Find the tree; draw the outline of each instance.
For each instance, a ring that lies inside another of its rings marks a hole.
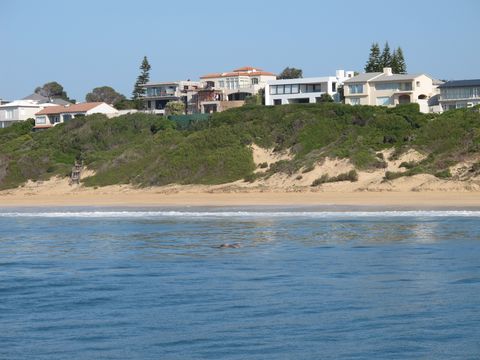
[[[320,96],[319,101],[321,103],[325,103],[334,102],[334,100],[331,95],[327,93],[324,93]]]
[[[398,47],[396,51],[394,53],[392,61],[393,63],[393,59],[395,59],[394,61],[396,68],[393,72],[399,74],[406,74],[407,70],[407,69],[403,53],[401,47]]]
[[[104,102],[108,104],[113,104],[114,106],[118,103],[126,99],[125,96],[115,91],[112,87],[107,86],[98,87],[94,88],[91,92],[86,95],[86,102]]]
[[[278,79],[291,79],[302,78],[303,76],[303,71],[300,69],[286,67],[281,73],[278,77]]]
[[[168,115],[183,115],[185,112],[185,104],[181,101],[171,101],[166,104],[165,109],[165,114]]]
[[[380,56],[380,49],[378,43],[372,43],[370,50],[370,53],[369,58],[365,66],[365,72],[378,72],[382,71],[381,61]]]
[[[142,86],[149,82],[149,72],[151,68],[151,67],[146,56],[144,56],[143,60],[140,67],[141,72],[139,76],[137,77],[137,81],[135,82],[134,89],[132,93],[132,99],[135,100],[139,99],[141,96],[145,94],[145,88]]]
[[[52,98],[58,98],[63,99],[67,101],[70,101],[62,85],[61,86],[58,82],[52,81],[54,82],[49,82],[44,84],[43,86],[35,88],[34,92],[45,97]]]
[[[392,56],[390,52],[390,48],[388,42],[386,42],[380,58],[381,61],[380,61],[382,69],[382,71],[384,67],[391,67],[392,57]]]

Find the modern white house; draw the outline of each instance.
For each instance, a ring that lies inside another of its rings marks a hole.
[[[355,76],[353,71],[336,70],[336,76],[316,77],[278,80],[268,81],[265,88],[265,105],[277,105],[299,103],[320,103],[322,95],[327,94],[331,96],[336,102],[340,101],[340,97],[338,93],[338,88],[346,80]]]
[[[430,112],[430,107],[429,100],[437,95],[439,82],[425,74],[393,74],[391,68],[384,68],[382,72],[366,73],[360,74],[344,82],[344,95],[346,104],[355,105],[372,105],[393,107],[399,104],[418,103],[420,107],[420,111],[426,113]]]
[[[42,109],[47,107],[56,106],[55,104],[49,103],[39,103],[33,100],[16,100],[5,104],[0,105],[0,128],[4,128],[9,126],[17,122],[24,121],[30,118],[35,118],[35,114]]]
[[[470,80],[463,80],[449,81],[439,86],[440,91],[439,102],[443,111],[461,108],[472,107],[480,104],[480,79],[472,79]]]
[[[89,115],[98,113],[103,114],[109,117],[114,117],[118,115],[118,111],[113,107],[103,102],[85,102],[87,103],[82,103],[63,106],[51,106],[43,109],[35,114],[35,125],[34,130],[50,128],[58,124],[66,122],[76,117]]]
[[[145,91],[143,98],[145,102],[146,111],[157,114],[164,114],[166,104],[171,101],[183,101],[187,106],[187,112],[189,113],[194,112],[194,108],[195,106],[192,100],[197,91],[201,86],[200,82],[187,80],[185,81],[181,81],[148,83],[144,85]]]

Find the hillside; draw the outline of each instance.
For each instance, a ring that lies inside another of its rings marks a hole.
[[[136,114],[109,119],[99,114],[80,118],[45,131],[31,133],[32,122],[19,123],[0,131],[0,189],[15,188],[29,181],[46,180],[54,176],[68,177],[75,159],[81,159],[93,175],[82,179],[84,186],[103,186],[115,184],[131,184],[137,186],[158,186],[170,184],[223,184],[245,179],[246,184],[261,182],[278,175],[293,176],[301,185],[308,186],[343,181],[358,181],[358,172],[381,174],[385,182],[419,174],[430,174],[443,179],[469,180],[480,175],[480,114],[478,108],[450,111],[440,115],[427,115],[419,113],[416,105],[406,105],[391,109],[376,107],[335,104],[298,104],[275,107],[248,106],[214,114],[211,119],[181,126],[174,122],[154,115]],[[318,166],[333,161],[346,163],[345,173],[318,171]],[[262,163],[254,159],[254,149],[270,152],[271,159]],[[408,156],[414,149],[417,156]]]

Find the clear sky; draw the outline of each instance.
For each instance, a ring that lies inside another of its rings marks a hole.
[[[391,48],[402,47],[410,73],[424,72],[441,79],[457,79],[480,78],[479,0],[439,0],[365,1],[275,0],[209,1],[189,0],[178,1],[146,0],[135,1],[109,0],[0,0],[0,98],[12,100],[29,95],[35,87],[50,81],[56,81],[62,84],[70,97],[80,101],[95,87],[107,85],[130,97],[142,58],[146,54],[152,67],[150,74],[150,81],[193,80],[206,73],[227,71],[242,66],[250,65],[278,73],[288,65],[303,69],[305,77],[331,75],[337,69],[363,71],[371,43],[388,41]]]

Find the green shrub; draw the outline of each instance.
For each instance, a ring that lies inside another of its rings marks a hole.
[[[451,178],[452,176],[450,169],[446,169],[439,171],[434,174],[435,177],[443,179]]]

